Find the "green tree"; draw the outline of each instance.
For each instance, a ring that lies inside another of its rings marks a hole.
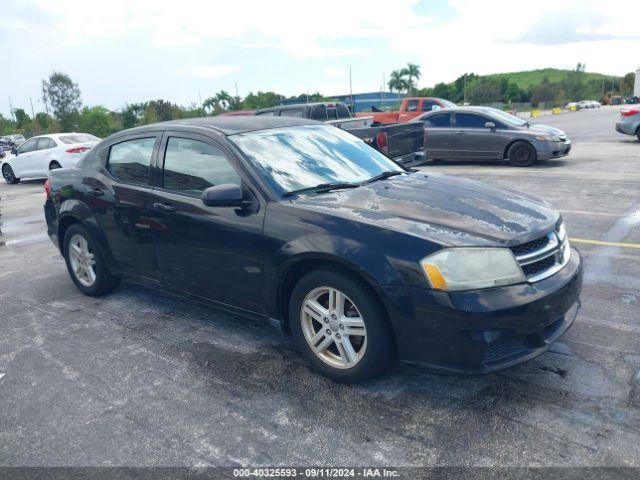
[[[628,72],[623,78],[620,82],[619,87],[621,93],[624,94],[629,95],[633,93],[635,81],[635,72]]]
[[[391,92],[395,91],[402,92],[406,91],[410,87],[407,83],[406,79],[401,70],[395,70],[391,72],[390,78],[388,82],[388,86]]]
[[[77,118],[73,118],[78,111],[81,105],[81,95],[80,90],[77,84],[73,82],[69,76],[60,72],[55,72],[50,75],[49,80],[42,80],[44,95],[44,101],[51,104],[55,116],[61,123],[64,130],[72,130],[73,125]]]
[[[241,104],[241,108],[250,110],[273,107],[279,105],[283,98],[283,96],[271,91],[264,92],[260,91],[256,93],[250,92],[243,100]]]
[[[170,102],[162,99],[149,101],[146,105],[145,112],[145,123],[153,123],[157,121],[166,121],[174,119],[175,115],[175,110],[176,106]]]
[[[107,109],[101,106],[96,106],[94,107],[84,107],[80,113],[79,122],[79,130],[95,135],[102,138],[106,137],[115,131],[110,113]]]
[[[563,92],[558,84],[550,82],[548,78],[544,77],[540,84],[531,88],[531,102],[537,105],[541,102],[547,102],[558,103],[562,100]]]
[[[525,101],[526,94],[516,83],[510,82],[504,92],[504,97],[506,101],[514,103],[521,102]]]
[[[467,99],[474,104],[484,104],[496,102],[500,102],[502,98],[499,85],[494,82],[481,80],[477,80],[468,88]]]
[[[39,112],[38,114],[37,112],[35,119],[40,128],[44,131],[48,130],[51,124],[51,119],[47,114],[43,112]]]
[[[420,67],[416,64],[408,63],[406,67],[401,70],[401,75],[405,78],[407,91],[410,95],[414,92],[416,88],[417,82],[421,77]]]
[[[31,120],[27,113],[26,113],[24,109],[20,108],[18,108],[14,110],[14,115],[16,119],[17,128],[20,129],[25,129],[28,124]]]
[[[10,134],[14,132],[16,128],[16,124],[13,120],[5,118],[0,112],[0,135]]]
[[[124,108],[121,111],[121,119],[123,128],[127,129],[132,128],[138,125],[143,121],[146,107],[146,103],[136,103],[132,104],[126,104]]]

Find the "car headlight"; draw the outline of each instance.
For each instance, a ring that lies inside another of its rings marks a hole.
[[[482,248],[470,247],[468,248],[450,248],[441,250],[420,260],[421,266],[432,288],[437,290],[454,291],[478,289],[523,283],[526,279],[522,270],[511,251],[505,248]]]
[[[536,140],[542,141],[559,142],[561,141],[560,137],[556,135],[542,135],[538,136],[535,136]]]

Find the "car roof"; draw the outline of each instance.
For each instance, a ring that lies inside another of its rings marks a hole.
[[[482,106],[458,106],[454,107],[450,107],[439,109],[433,110],[420,115],[420,117],[425,117],[434,115],[440,113],[449,113],[453,112],[470,113],[481,113],[490,114],[494,111],[497,110],[492,107]]]
[[[140,132],[148,130],[154,130],[160,127],[164,128],[192,126],[206,128],[216,131],[225,135],[230,135],[254,131],[285,127],[311,125],[324,125],[322,122],[294,117],[272,117],[245,115],[239,116],[223,116],[192,118],[166,121],[134,128],[123,132]]]

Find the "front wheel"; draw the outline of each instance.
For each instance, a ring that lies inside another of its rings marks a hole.
[[[2,166],[2,173],[5,180],[8,184],[17,184],[20,182],[20,178],[16,178],[16,177],[10,165],[6,164]]]
[[[537,159],[537,154],[535,148],[530,144],[526,142],[516,142],[509,148],[507,156],[511,165],[519,167],[524,167],[533,165]]]
[[[289,316],[291,330],[301,353],[313,369],[325,376],[339,382],[352,383],[364,381],[379,375],[392,363],[395,353],[393,332],[384,312],[384,308],[378,298],[365,283],[349,274],[322,269],[311,272],[302,278],[295,287],[291,296]]]
[[[85,294],[89,296],[98,296],[114,290],[119,284],[121,279],[111,274],[106,265],[87,230],[81,224],[73,224],[66,232],[64,238],[64,256],[69,273],[76,286]]]

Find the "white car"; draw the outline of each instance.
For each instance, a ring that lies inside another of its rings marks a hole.
[[[60,168],[73,168],[82,157],[92,148],[102,140],[94,135],[83,133],[61,133],[44,135],[30,138],[11,153],[7,152],[2,160],[1,171],[6,183],[13,184],[19,183],[21,178],[29,177],[34,178],[46,177],[49,170]]]
[[[593,100],[584,100],[579,102],[579,106],[581,109],[590,108],[600,108],[601,106],[600,102]]]

